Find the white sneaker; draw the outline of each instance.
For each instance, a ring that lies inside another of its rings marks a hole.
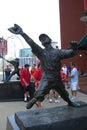
[[[58,97],[59,98],[61,98],[60,94]]]
[[[54,101],[51,99],[49,99],[49,103],[52,103]]]
[[[75,100],[76,98],[76,96],[73,96],[72,95],[71,100]]]
[[[25,103],[27,101],[27,97],[25,97],[24,100]]]
[[[58,100],[55,100],[55,103],[60,103],[60,100],[56,99]]]

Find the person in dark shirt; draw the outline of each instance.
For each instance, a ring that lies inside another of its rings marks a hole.
[[[7,65],[4,71],[5,73],[5,80],[8,80],[9,75],[10,77],[11,71],[11,67],[10,69],[9,65]]]
[[[25,33],[24,33],[22,29],[19,25],[15,24],[14,23],[14,27],[9,28],[8,30],[13,33],[16,34],[20,34],[25,40],[32,49],[32,51],[37,57],[41,62],[41,65],[43,73],[42,79],[39,85],[39,87],[35,94],[34,98],[27,103],[26,108],[29,109],[38,101],[41,101],[41,103],[44,99],[45,95],[49,93],[50,89],[55,89],[60,95],[68,104],[70,106],[74,107],[78,107],[81,105],[75,102],[73,102],[69,99],[69,95],[68,93],[65,89],[64,85],[61,79],[60,73],[61,65],[61,60],[75,56],[77,53],[78,47],[77,43],[71,42],[71,49],[66,49],[68,50],[62,49],[55,48],[57,49],[55,49],[51,46],[52,40],[49,36],[45,34],[41,34],[39,37],[39,39],[44,47],[44,49],[42,48],[37,44]]]

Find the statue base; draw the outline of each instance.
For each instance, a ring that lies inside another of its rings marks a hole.
[[[10,81],[6,83],[2,82],[0,82],[0,102],[3,102],[6,101],[4,102],[9,101],[23,101],[23,97],[24,97],[22,88],[20,84],[20,81],[16,80],[14,81]]]
[[[77,102],[81,104],[82,105],[78,108],[66,106],[57,107],[51,108],[41,109],[33,110],[29,110],[22,112],[16,112],[14,116],[13,115],[8,117],[7,118],[7,126],[6,130],[87,130],[87,104],[83,102]]]

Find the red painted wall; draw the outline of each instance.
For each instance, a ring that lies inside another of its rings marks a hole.
[[[69,45],[70,47],[69,42],[73,40],[79,41],[85,34],[86,32],[87,34],[87,28],[84,23],[85,22],[80,21],[80,17],[82,17],[84,12],[84,1],[82,0],[59,0],[60,8],[60,21],[61,37],[61,45],[62,43],[61,47],[65,49],[69,47]],[[63,63],[64,63],[68,65],[69,63],[73,61],[74,62],[76,63],[78,67],[84,70],[87,70],[87,55],[85,55],[81,50],[78,54],[78,55],[73,58],[67,59],[68,60],[63,60],[62,64]],[[79,54],[82,54],[82,57],[79,56]]]
[[[4,40],[3,47],[2,46],[2,42],[0,40],[0,53],[2,56],[2,52],[4,55],[7,55],[8,49],[7,40]]]

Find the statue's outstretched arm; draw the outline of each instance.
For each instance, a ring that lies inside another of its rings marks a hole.
[[[71,41],[70,43],[71,47],[65,50],[66,49],[62,49],[60,52],[60,55],[62,59],[66,58],[70,58],[76,55],[77,55],[78,51],[78,48],[79,46],[77,41]]]
[[[79,47],[79,43],[76,41],[71,41],[70,43],[71,47],[69,47],[75,51],[76,50],[77,51]]]
[[[29,45],[32,47],[34,43],[35,44],[33,40],[26,34],[25,34],[20,26],[16,24],[14,24],[14,27],[11,27],[7,29],[14,34],[20,34],[25,40],[28,44]]]

